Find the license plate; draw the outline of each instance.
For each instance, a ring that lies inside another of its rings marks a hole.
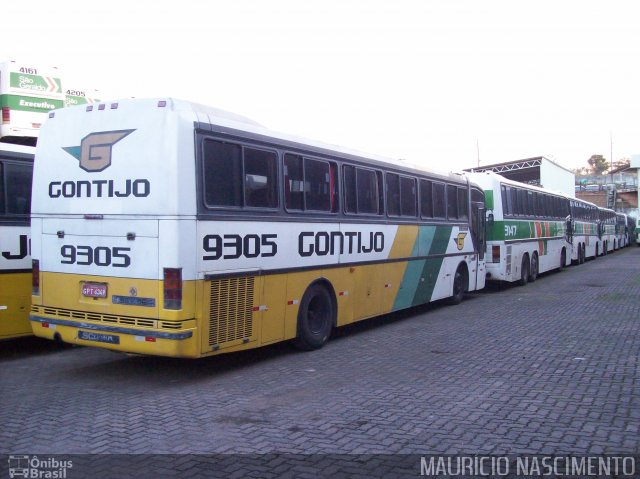
[[[82,295],[86,297],[101,298],[107,298],[107,284],[99,283],[82,283]]]
[[[113,344],[119,344],[119,336],[115,335],[106,334],[93,332],[89,331],[79,330],[78,333],[78,338],[84,340],[100,342],[108,343]]]

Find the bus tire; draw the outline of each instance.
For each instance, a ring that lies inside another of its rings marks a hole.
[[[529,272],[530,266],[528,253],[527,255],[526,252],[522,259],[521,268],[521,277],[519,281],[519,284],[523,286],[527,284],[529,279]]]
[[[534,251],[532,255],[531,260],[529,274],[529,278],[528,278],[530,282],[535,282],[538,276],[539,272],[539,261],[537,252]]]
[[[566,264],[566,249],[564,248],[562,248],[561,252],[560,261],[560,265],[559,269],[560,271],[563,270]]]
[[[328,341],[331,330],[335,323],[335,317],[336,313],[332,296],[325,286],[319,283],[315,283],[310,286],[303,295],[298,312],[297,325],[297,334],[293,344],[297,349],[308,351],[320,348]]]
[[[464,297],[465,292],[468,290],[468,274],[467,270],[466,265],[460,264],[457,269],[453,279],[452,294],[450,298],[448,298],[448,303],[452,305],[456,305],[461,303]]]
[[[597,258],[599,254],[599,244],[597,243],[595,248],[595,252],[594,259],[598,259]]]
[[[586,245],[583,243],[580,244],[579,255],[579,262],[580,264],[584,264],[586,260]]]

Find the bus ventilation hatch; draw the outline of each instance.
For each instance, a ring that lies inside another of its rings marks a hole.
[[[247,339],[253,335],[253,319],[254,277],[243,277],[211,281],[210,292],[209,337],[209,347],[232,341]]]

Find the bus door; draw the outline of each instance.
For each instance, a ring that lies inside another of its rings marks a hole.
[[[485,209],[484,202],[476,201],[471,201],[471,235],[478,254],[476,268],[476,284],[478,284],[478,276],[481,266],[484,261],[484,257],[486,248],[485,227]],[[480,282],[484,285],[484,280]]]

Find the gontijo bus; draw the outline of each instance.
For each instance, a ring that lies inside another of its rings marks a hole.
[[[487,214],[487,279],[494,281],[519,282],[523,285],[537,279],[538,274],[570,265],[572,252],[571,233],[567,227],[570,222],[570,209],[569,200],[566,196],[537,187],[509,180],[493,172],[467,173],[470,179],[481,185],[485,193]]]
[[[0,340],[13,338],[32,334],[29,320],[32,276],[31,271],[31,260],[29,248],[30,238],[29,222],[30,218],[31,186],[34,152],[35,148],[25,146],[0,143]]]
[[[67,108],[51,114],[42,131],[37,148],[32,219],[34,278],[31,319],[34,333],[41,337],[144,354],[197,357],[256,347],[289,339],[305,350],[320,347],[327,341],[332,327],[443,298],[460,301],[464,292],[484,287],[483,191],[459,175],[439,175],[272,132],[242,117],[183,101],[167,100],[130,100]]]

